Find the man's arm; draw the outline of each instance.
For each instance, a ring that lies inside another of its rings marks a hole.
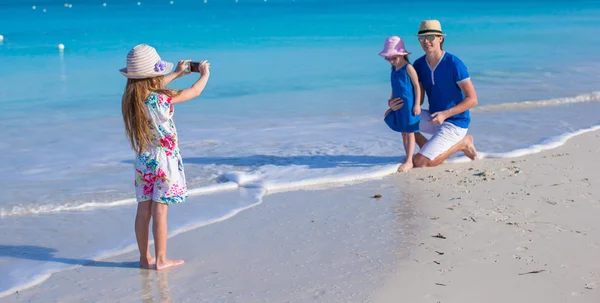
[[[447,115],[445,116],[450,117],[462,113],[474,107],[478,104],[478,100],[474,86],[470,79],[466,79],[458,83],[459,86],[465,96],[465,98],[459,104],[447,110],[446,109]]]
[[[459,82],[458,84],[463,93],[465,97],[460,103],[453,107],[444,111],[434,113],[431,115],[432,119],[431,122],[432,124],[441,125],[447,118],[466,111],[478,104],[478,99],[473,85],[469,77]]]

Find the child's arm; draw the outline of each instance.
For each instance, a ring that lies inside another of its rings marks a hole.
[[[187,64],[192,61],[190,60],[180,60],[177,65],[175,71],[169,74],[164,76],[163,85],[166,86],[171,82],[176,79],[183,76],[190,74],[192,72],[186,72]]]
[[[419,81],[421,95],[420,104],[422,106],[424,102],[424,98],[425,94],[424,88],[420,83]]]
[[[197,97],[201,94],[205,87],[209,78],[210,74],[210,63],[207,61],[203,61],[199,66],[201,75],[197,81],[189,88],[183,90],[177,95],[173,97],[171,103],[174,104],[184,102],[192,99]]]
[[[411,80],[414,90],[414,106],[413,111],[414,115],[419,115],[421,112],[421,104],[423,100],[422,93],[421,85],[420,85],[416,71],[412,65],[408,64],[407,67],[407,72]]]
[[[392,89],[390,99],[388,100],[392,100],[394,98],[394,94]],[[393,71],[394,67],[395,66],[391,66],[392,71]],[[387,113],[386,114],[387,116]]]

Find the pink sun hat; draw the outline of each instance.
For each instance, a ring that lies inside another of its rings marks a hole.
[[[388,56],[404,55],[408,55],[412,53],[406,50],[405,45],[403,41],[400,37],[396,36],[392,36],[388,38],[387,38],[384,44],[384,48],[383,49],[379,54],[379,56],[390,57]]]

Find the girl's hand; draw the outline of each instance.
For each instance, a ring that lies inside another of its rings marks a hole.
[[[210,63],[207,61],[209,60],[204,60],[200,62],[199,66],[199,70],[201,75],[209,75],[210,73]]]
[[[415,104],[413,111],[414,116],[416,116],[420,115],[421,111],[421,109],[420,105]]]
[[[191,62],[191,60],[180,60],[178,63],[176,68],[174,72],[175,73],[179,76],[178,77],[190,74],[191,73],[188,69],[189,62]]]

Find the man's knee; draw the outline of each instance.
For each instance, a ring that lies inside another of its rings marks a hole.
[[[421,154],[420,153],[414,156],[413,161],[414,166],[419,167],[427,167],[429,164],[430,160]]]

